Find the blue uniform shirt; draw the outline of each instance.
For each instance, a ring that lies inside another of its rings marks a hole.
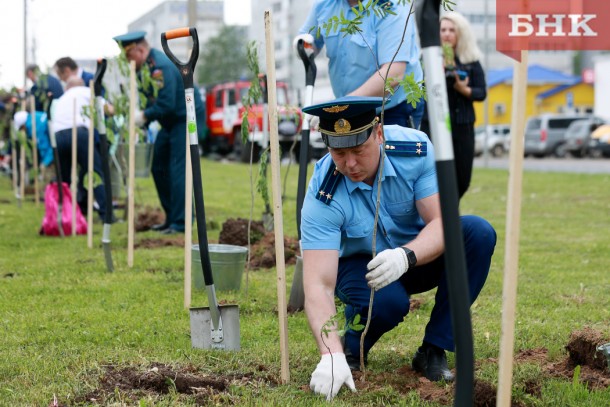
[[[338,250],[340,258],[360,253],[371,253],[377,191],[377,180],[372,187],[362,182],[353,182],[347,177],[340,175],[341,179],[328,205],[315,198],[333,162],[329,153],[316,163],[315,170],[310,182],[302,210],[301,233],[303,250]],[[416,201],[435,194],[438,190],[433,147],[426,135],[419,131],[394,125],[384,126],[385,137],[389,145],[393,141],[407,141],[427,143],[427,155],[409,157],[387,154],[384,163],[376,245],[377,252],[402,245],[414,239],[425,225],[418,213],[415,205]]]
[[[48,133],[48,127],[47,114],[42,112],[35,112],[36,118],[36,128],[37,146],[40,154],[39,161],[42,164],[47,167],[54,161],[53,153]],[[32,139],[32,115],[28,114],[25,125],[28,139]]]
[[[364,17],[360,26],[362,35],[358,34],[344,36],[340,30],[330,31],[327,36],[324,26],[333,16],[340,16],[342,12],[347,20],[356,18],[347,0],[316,0],[308,16],[299,33],[309,33],[313,35],[316,47],[320,50],[326,43],[326,53],[329,59],[329,71],[331,83],[335,97],[339,98],[347,95],[359,87],[375,73],[380,66],[391,61],[398,49],[394,62],[407,62],[406,75],[413,73],[416,81],[423,80],[423,72],[419,61],[420,55],[414,15],[410,16],[403,44],[399,47],[405,24],[409,15],[409,5],[394,5],[393,10],[396,14],[380,18],[372,12],[368,17]],[[400,85],[385,108],[392,108],[406,99],[404,90]],[[320,27],[320,36],[316,35]]]

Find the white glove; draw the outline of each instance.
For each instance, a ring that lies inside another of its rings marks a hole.
[[[143,111],[136,109],[134,114],[135,122],[135,126],[138,127],[143,127],[145,124],[146,123],[146,119]]]
[[[303,40],[305,49],[309,48],[313,49],[314,38],[311,34],[307,33],[303,34],[300,34],[295,37],[293,41],[293,45],[294,49],[298,51],[298,48],[297,48],[299,40]]]
[[[347,363],[344,353],[332,353],[332,358],[330,353],[322,355],[321,359],[311,377],[310,383],[310,387],[313,392],[318,394],[325,395],[328,402],[336,396],[343,384],[346,384],[352,392],[356,392],[356,390],[351,371]]]
[[[401,247],[394,249],[388,249],[381,252],[367,264],[367,268],[370,272],[365,275],[365,277],[368,281],[369,287],[374,288],[376,291],[399,279],[408,269],[409,266],[405,251]]]

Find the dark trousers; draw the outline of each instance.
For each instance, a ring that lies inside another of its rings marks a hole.
[[[470,186],[472,175],[474,156],[474,146],[475,142],[474,133],[474,128],[473,123],[463,124],[456,124],[452,123],[452,137],[454,153],[458,192],[460,198],[463,196]]]
[[[450,351],[454,351],[454,342],[451,321],[445,264],[443,255],[433,262],[410,269],[398,280],[381,289],[375,293],[370,327],[365,339],[364,346],[365,356],[381,336],[398,325],[409,312],[409,296],[437,288],[434,305],[425,332],[424,341]],[[496,242],[496,232],[486,220],[476,216],[462,216],[461,221],[464,242],[470,300],[471,304],[475,301],[486,280]],[[335,295],[346,305],[345,316],[349,322],[357,313],[361,318],[362,324],[366,324],[370,292],[365,277],[368,271],[366,265],[371,259],[371,255],[357,255],[346,258],[340,258]],[[353,355],[360,355],[360,339],[362,331],[346,330],[345,339],[346,350]]]
[[[396,124],[405,127],[419,129],[424,112],[425,100],[422,98],[415,107],[405,101],[402,102],[392,108],[385,110],[384,115],[384,125]]]
[[[88,169],[88,144],[89,142],[88,129],[84,127],[77,127],[77,149],[78,181],[77,187],[78,189],[76,200],[83,214],[87,214],[87,194],[83,182]],[[67,129],[56,132],[56,136],[57,148],[62,180],[70,185],[71,181],[72,151],[72,129]],[[99,146],[94,145],[94,171],[98,176],[94,178],[94,197],[99,206],[99,216],[104,219],[106,197],[104,188],[104,184],[101,157],[99,150]],[[96,186],[96,179],[100,182]]]
[[[165,223],[173,229],[184,232],[185,224],[185,176],[186,154],[186,122],[182,121],[168,129],[162,128],[155,139],[153,159],[151,170],[161,205],[166,215]],[[199,159],[199,157],[192,157],[192,159]]]

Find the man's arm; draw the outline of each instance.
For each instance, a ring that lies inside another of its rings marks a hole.
[[[303,256],[304,274],[305,310],[309,324],[321,354],[327,353],[344,352],[338,335],[335,329],[322,339],[322,328],[326,322],[330,320],[336,313],[336,309],[334,299],[334,292],[336,284],[338,265],[338,251],[334,250],[304,250]]]
[[[444,252],[444,241],[439,194],[437,193],[428,197],[416,201],[416,205],[418,212],[424,221],[426,225],[420,232],[416,238],[404,245],[415,252],[418,265],[429,263],[439,257]]]
[[[387,69],[390,64],[386,63],[381,66],[379,70],[375,72],[359,87],[349,94],[351,96],[373,96],[384,97],[384,81],[382,77],[385,77]],[[396,87],[405,74],[406,66],[406,62],[392,62],[388,75],[389,83],[392,87]]]

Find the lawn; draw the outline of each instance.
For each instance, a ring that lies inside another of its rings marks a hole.
[[[247,293],[245,282],[239,292],[218,292],[219,300],[240,305],[241,351],[232,352],[192,349],[190,339],[189,313],[183,303],[183,247],[136,248],[133,268],[127,266],[127,223],[113,224],[112,239],[115,273],[106,272],[101,242],[102,223],[94,223],[94,249],[88,249],[85,236],[60,238],[38,236],[45,205],[35,206],[30,195],[19,208],[12,192],[10,178],[0,177],[0,336],[0,406],[47,406],[56,398],[59,405],[137,405],[141,406],[224,405],[325,405],[325,401],[308,390],[309,376],[320,359],[303,313],[288,315],[290,383],[280,385],[280,355],[275,268],[249,271]],[[588,380],[586,366],[559,374],[568,354],[566,347],[573,333],[588,329],[610,342],[610,257],[608,235],[610,227],[610,175],[524,173],[517,310],[515,332],[515,361],[512,395],[516,406],[610,406],[610,373],[608,369],[595,381]],[[444,384],[419,383],[407,366],[420,341],[433,301],[433,292],[415,297],[422,305],[411,313],[402,324],[381,339],[370,354],[366,382],[357,381],[358,393],[341,392],[333,405],[379,405],[434,406],[451,404],[452,387]],[[476,365],[475,377],[493,390],[498,381],[498,357],[501,332],[502,286],[508,171],[476,168],[471,188],[461,203],[461,214],[475,213],[489,220],[498,232],[498,241],[488,281],[472,310]],[[217,241],[221,226],[227,218],[261,218],[264,206],[257,193],[253,209],[248,165],[203,160],[202,167],[209,240]],[[296,238],[295,212],[297,167],[282,167],[284,235]],[[136,205],[159,206],[151,178],[136,179]],[[193,290],[192,306],[207,305],[205,291]],[[136,242],[161,238],[154,231],[137,233]],[[287,266],[287,293],[291,287],[293,267]],[[449,355],[450,368],[454,368],[454,357]]]

